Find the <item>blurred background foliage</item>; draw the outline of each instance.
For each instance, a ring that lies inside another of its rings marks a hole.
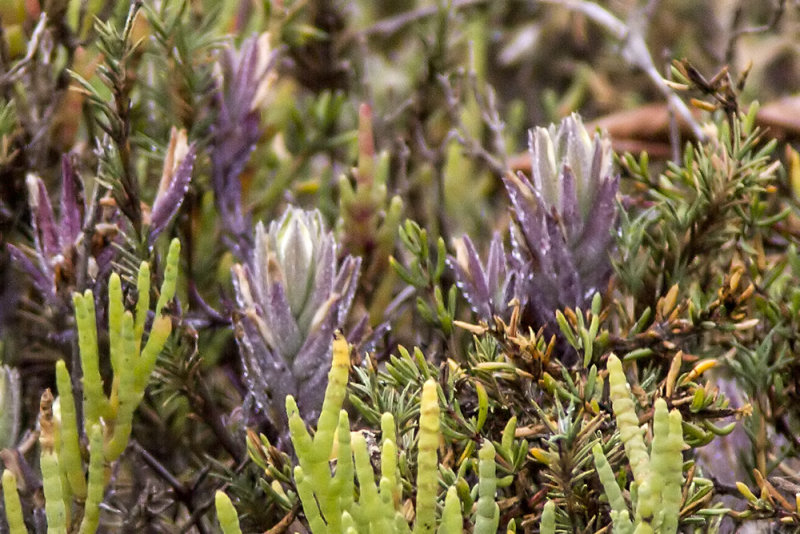
[[[800,5],[794,0],[429,1],[247,0],[4,0],[0,5],[0,379],[0,457],[17,478],[28,528],[44,528],[35,438],[40,396],[55,384],[55,361],[65,359],[74,378],[80,374],[71,294],[91,289],[96,296],[102,373],[111,377],[106,308],[109,272],[120,272],[127,304],[135,302],[138,265],[149,261],[156,288],[170,238],[182,241],[177,300],[167,308],[174,327],[134,420],[131,444],[111,472],[100,524],[105,531],[208,532],[216,529],[212,502],[218,488],[231,495],[245,531],[306,531],[292,475],[293,455],[282,416],[264,405],[283,407],[281,375],[317,392],[331,355],[326,338],[340,327],[353,347],[348,401],[353,429],[379,444],[381,413],[393,413],[400,452],[403,513],[412,521],[419,394],[428,377],[438,380],[443,438],[439,446],[440,503],[448,486],[457,487],[463,507],[471,506],[481,443],[495,443],[501,528],[537,533],[545,502],[553,502],[556,528],[569,532],[611,531],[610,506],[590,453],[599,443],[628,502],[636,498],[608,395],[606,361],[612,352],[622,359],[648,445],[656,398],[681,413],[685,444],[680,529],[687,532],[798,530],[800,482],[800,319],[800,205],[800,53]],[[351,289],[337,277],[346,264],[356,282]],[[254,230],[259,222],[270,228],[268,240]],[[282,310],[281,290],[294,299]],[[275,349],[289,337],[296,347]],[[256,363],[265,376],[251,378]]]

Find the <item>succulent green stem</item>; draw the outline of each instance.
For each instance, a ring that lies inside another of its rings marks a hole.
[[[93,534],[97,529],[99,522],[100,508],[103,498],[105,486],[105,464],[103,452],[103,435],[100,425],[94,425],[89,431],[90,444],[89,449],[90,453],[88,475],[88,489],[83,518],[80,527],[79,534]]]
[[[27,534],[27,530],[25,526],[23,516],[21,504],[17,488],[16,479],[13,473],[9,469],[4,469],[2,477],[2,486],[6,517],[9,527],[10,534]]]
[[[440,421],[437,386],[436,381],[432,377],[424,383],[420,405],[420,413],[418,451],[417,489],[415,534],[433,533],[436,522],[435,518],[438,465],[437,451],[439,443],[439,429]]]

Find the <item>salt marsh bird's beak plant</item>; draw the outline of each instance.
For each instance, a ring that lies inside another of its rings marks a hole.
[[[487,263],[483,265],[472,242],[466,236],[456,244],[457,255],[453,263],[459,284],[467,299],[481,318],[488,321],[495,315],[504,315],[509,301],[514,296],[522,306],[522,324],[538,328],[552,323],[555,310],[587,306],[595,292],[603,290],[612,274],[609,253],[616,216],[615,198],[620,179],[613,171],[613,154],[607,133],[589,134],[577,114],[572,114],[558,124],[530,131],[531,176],[508,174],[503,179],[512,205],[513,217],[511,232],[512,254],[507,256],[499,236],[493,238]]]
[[[83,183],[73,164],[71,156],[66,155],[62,158],[61,175],[60,214],[57,220],[42,178],[30,173],[26,179],[34,242],[32,251],[8,243],[9,253],[20,268],[31,276],[32,283],[48,304],[65,309],[70,302],[70,293],[77,286],[77,272],[81,260],[79,252],[84,241],[86,226],[92,224],[91,246],[89,247],[88,274],[95,280],[103,279],[110,269],[116,248],[110,245],[120,232],[114,206],[87,206],[84,197]],[[151,208],[146,210],[149,225],[148,246],[152,244],[173,219],[181,205],[190,182],[196,154],[195,145],[187,142],[187,132],[173,127],[158,189]],[[91,213],[102,209],[106,213]]]
[[[237,339],[242,359],[245,380],[259,410],[264,410],[284,439],[288,436],[284,402],[288,394],[298,399],[299,414],[307,421],[316,419],[323,401],[327,373],[331,359],[331,341],[334,331],[343,325],[352,301],[360,266],[360,259],[350,256],[337,263],[337,245],[331,233],[326,230],[320,212],[289,208],[279,220],[271,223],[268,228],[259,222],[256,229],[254,250],[247,265],[236,264],[233,268],[233,277],[239,311],[235,318]]]
[[[508,256],[503,246],[502,238],[499,233],[495,233],[491,242],[487,261],[485,267],[481,262],[472,240],[466,235],[455,241],[456,257],[449,260],[456,273],[458,286],[464,294],[473,309],[482,320],[489,322],[496,316],[505,317],[508,305],[514,295],[514,280],[515,272],[509,268]]]
[[[262,132],[260,125],[260,108],[276,76],[269,69],[272,56],[269,44],[269,33],[245,40],[238,52],[228,45],[222,52],[217,63],[218,83],[214,97],[218,110],[217,116],[212,126],[211,157],[212,165],[212,180],[217,208],[220,214],[220,219],[237,257],[244,258],[252,247],[249,238],[250,218],[243,210],[242,199],[242,188],[239,178]]]
[[[611,274],[609,251],[612,240],[612,228],[616,220],[615,196],[619,186],[619,177],[613,174],[611,142],[607,134],[599,133],[592,136],[587,132],[579,116],[574,114],[562,120],[559,127],[537,128],[530,133],[531,181],[522,175],[507,175],[504,180],[513,207],[514,219],[512,230],[513,259],[517,273],[515,294],[526,303],[526,311],[534,324],[546,324],[552,320],[554,311],[566,307],[586,307],[594,293],[603,290]]]
[[[187,138],[187,132],[173,127],[171,133],[158,190],[150,212],[149,221],[149,239],[151,243],[160,234],[175,215],[182,204],[190,182],[196,154],[196,148],[194,143],[189,144]]]
[[[83,237],[87,211],[82,184],[69,156],[63,156],[61,174],[60,215],[57,220],[43,180],[35,174],[28,174],[26,181],[34,245],[32,249],[8,244],[8,249],[17,266],[30,276],[34,287],[48,304],[64,309],[68,306],[70,293],[75,287],[75,266],[78,248]],[[88,258],[89,274],[95,278],[109,270],[113,253],[112,248],[105,246],[106,237],[115,237],[117,229],[108,223],[98,222],[94,228],[92,255]]]

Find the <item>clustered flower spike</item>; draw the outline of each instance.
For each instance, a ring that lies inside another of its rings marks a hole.
[[[360,259],[350,256],[337,263],[337,246],[332,234],[326,230],[320,212],[289,208],[279,220],[271,222],[267,230],[261,222],[256,227],[254,250],[247,265],[236,264],[233,268],[233,278],[239,312],[236,316],[236,335],[242,358],[245,379],[259,409],[264,410],[279,430],[285,433],[287,420],[283,410],[285,397],[292,394],[298,400],[301,417],[307,421],[314,420],[319,413],[324,394],[326,376],[330,363],[331,340],[335,330],[342,327],[351,306],[360,267]]]
[[[212,178],[216,205],[235,252],[241,258],[245,258],[250,248],[249,237],[250,222],[242,207],[242,190],[239,178],[261,134],[259,109],[266,96],[275,76],[270,70],[271,53],[269,43],[269,35],[265,34],[245,40],[238,52],[231,47],[224,49],[218,61],[218,80],[215,98],[218,113],[212,127],[211,155],[212,167]]]
[[[34,240],[34,250],[24,250],[8,243],[9,254],[23,271],[30,274],[33,286],[49,304],[57,306],[69,304],[71,292],[76,289],[75,270],[79,247],[83,239],[89,210],[85,202],[82,182],[69,156],[62,157],[62,183],[60,199],[60,218],[57,220],[44,183],[37,175],[29,174],[26,179]],[[179,209],[189,186],[196,154],[195,145],[187,142],[186,131],[173,128],[157,193],[151,210],[147,210],[148,240],[151,244],[167,226]],[[119,231],[113,210],[98,203],[94,208],[102,211],[93,225],[88,273],[97,280],[110,270],[115,247],[108,246],[117,236]]]
[[[177,212],[183,201],[190,183],[196,154],[196,148],[194,143],[188,143],[186,130],[177,130],[174,126],[171,133],[158,190],[150,214],[150,221],[149,240],[151,244],[164,229]]]
[[[609,253],[616,216],[615,196],[618,190],[619,178],[612,172],[613,155],[610,140],[606,134],[589,135],[578,115],[574,114],[562,120],[559,127],[537,128],[530,134],[531,182],[523,175],[508,175],[503,179],[513,207],[514,219],[512,230],[513,257],[517,273],[515,293],[526,306],[525,311],[528,320],[538,326],[551,323],[554,311],[566,307],[586,307],[595,292],[603,290],[611,273]]]
[[[466,235],[455,242],[456,256],[454,261],[451,257],[450,262],[456,273],[457,284],[478,316],[488,323],[496,316],[504,317],[509,303],[513,299],[514,281],[515,273],[509,269],[507,254],[503,247],[502,239],[499,233],[495,233],[491,242],[486,266],[482,265],[478,254],[472,241]]]
[[[466,237],[456,245],[458,255],[453,263],[460,287],[476,312],[487,322],[495,315],[503,316],[512,297],[518,300],[523,309],[522,322],[536,328],[551,324],[555,310],[586,306],[595,292],[604,290],[611,273],[609,253],[616,216],[615,198],[620,180],[613,172],[613,158],[610,140],[604,132],[590,136],[578,115],[574,114],[547,128],[537,128],[530,132],[531,180],[521,174],[504,176],[504,183],[513,208],[513,221],[511,230],[512,254],[508,258],[497,235],[493,240],[486,266],[482,264],[473,245]]]
[[[7,245],[11,256],[21,269],[30,275],[34,287],[49,304],[59,305],[59,295],[65,296],[63,301],[68,303],[68,296],[74,288],[75,262],[77,258],[77,247],[83,237],[86,209],[84,201],[82,183],[67,155],[62,158],[62,185],[60,199],[60,218],[57,222],[44,182],[37,176],[29,174],[26,179],[29,195],[29,203],[34,241],[34,249],[25,251],[11,244]],[[95,277],[109,269],[114,249],[105,245],[104,234],[115,234],[115,229],[108,228],[106,223],[100,222],[95,227],[89,273]]]

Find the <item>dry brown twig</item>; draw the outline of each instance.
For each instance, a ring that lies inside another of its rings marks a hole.
[[[735,58],[738,39],[744,35],[767,32],[772,30],[777,27],[785,12],[786,0],[777,0],[776,4],[769,21],[765,24],[755,26],[741,27],[742,17],[744,13],[744,8],[747,2],[741,0],[735,11],[731,23],[730,33],[727,45],[725,49],[725,63],[731,65]]]
[[[665,98],[670,106],[689,126],[695,138],[701,141],[707,137],[687,106],[665,82],[655,65],[646,43],[644,32],[646,20],[641,11],[633,10],[629,16],[627,24],[599,5],[585,0],[539,0],[543,3],[557,5],[583,14],[605,29],[622,43],[622,55],[629,64],[644,71]]]

